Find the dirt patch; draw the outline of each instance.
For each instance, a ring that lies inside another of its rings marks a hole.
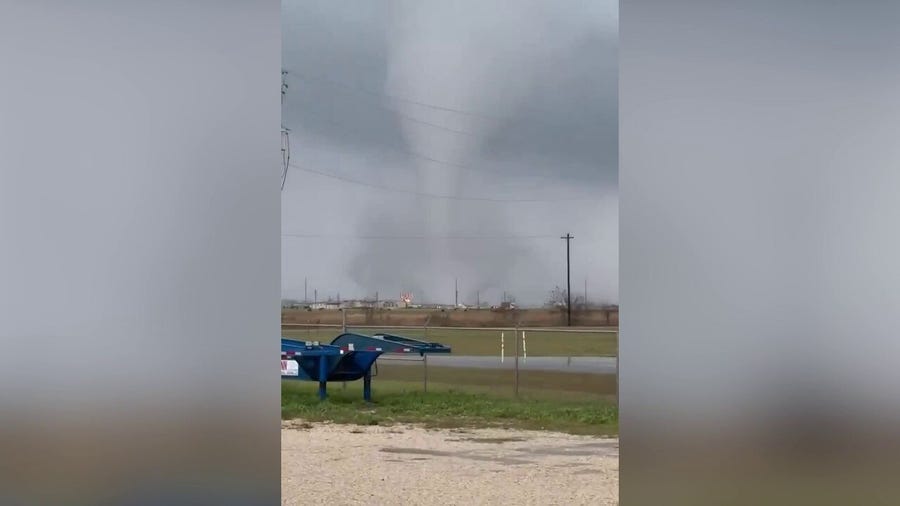
[[[404,448],[389,447],[380,449],[382,452],[391,453],[419,455],[425,455],[435,457],[454,458],[477,461],[488,462],[493,462],[508,465],[520,465],[532,463],[532,461],[505,457],[499,457],[483,455],[477,453],[457,451],[456,452],[413,448]],[[409,460],[418,461],[427,459],[420,457],[414,457]]]
[[[307,430],[312,429],[313,425],[307,422],[292,420],[287,421],[282,421],[282,429]]]
[[[511,442],[520,442],[527,441],[523,438],[513,437],[483,437],[481,438],[463,438],[462,441],[469,441],[477,443],[500,444]]]
[[[341,505],[362,504],[455,505],[491,504],[544,505],[549,504],[586,505],[616,505],[618,500],[618,440],[544,432],[496,429],[428,430],[417,427],[358,427],[328,424],[314,424],[308,429],[298,429],[288,424],[282,424],[282,506],[307,504],[309,498]]]

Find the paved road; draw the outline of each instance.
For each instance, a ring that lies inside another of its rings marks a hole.
[[[616,357],[519,357],[519,370],[538,370],[604,374],[616,374]],[[475,368],[500,369],[508,369],[512,370],[515,366],[515,358],[505,357],[502,364],[497,356],[430,355],[427,362],[431,366]],[[384,355],[377,360],[386,364],[394,364],[421,365],[421,359],[411,360],[407,358],[399,359],[393,358],[389,355]]]

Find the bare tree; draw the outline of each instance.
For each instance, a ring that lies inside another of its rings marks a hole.
[[[552,290],[550,291],[548,301],[547,299],[546,305],[549,307],[557,307],[566,308],[568,298],[567,297],[567,291],[557,286]]]
[[[552,290],[550,292],[549,297],[545,305],[552,308],[558,308],[563,311],[568,309],[568,291],[557,286]],[[573,306],[573,310],[584,309],[586,304],[583,296],[575,296],[572,302]]]

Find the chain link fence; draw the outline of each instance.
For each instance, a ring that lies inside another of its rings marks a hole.
[[[563,328],[490,328],[370,326],[366,327],[347,327],[346,331],[363,334],[389,333],[450,346],[453,353],[421,356],[413,354],[384,354],[378,360],[374,369],[373,389],[387,388],[411,391],[455,391],[527,398],[542,398],[582,400],[612,400],[616,398],[618,386],[617,373],[618,331],[613,329]],[[327,343],[344,331],[343,325],[283,324],[282,333],[286,338]]]

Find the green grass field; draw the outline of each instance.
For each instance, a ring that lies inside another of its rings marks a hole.
[[[520,370],[516,392],[515,371],[471,368],[427,367],[427,392],[424,368],[422,362],[404,363],[379,360],[373,380],[373,403],[362,402],[362,381],[329,384],[329,399],[321,403],[316,396],[317,383],[284,381],[282,388],[282,418],[361,424],[415,423],[435,427],[462,427],[485,426],[552,430],[580,434],[608,435],[617,433],[616,375]],[[520,356],[526,350],[529,356],[615,356],[617,352],[617,334],[606,332],[572,333],[549,330],[526,331],[525,345],[520,344]],[[451,346],[454,355],[499,356],[501,330],[436,328],[384,330],[355,327],[349,331],[367,334],[383,331]],[[338,328],[301,328],[286,326],[281,330],[284,337],[328,343],[341,332]],[[504,332],[505,354],[510,357],[514,356],[516,343],[513,330]]]
[[[430,388],[427,393],[410,389],[409,381],[377,380],[373,382],[373,403],[361,401],[361,382],[351,382],[345,390],[336,385],[329,385],[329,399],[320,402],[315,393],[317,384],[310,382],[282,381],[282,418],[316,422],[324,421],[362,425],[388,425],[396,423],[420,424],[429,427],[457,428],[472,427],[492,427],[558,431],[576,434],[599,435],[615,435],[618,430],[618,413],[614,403],[599,401],[550,400],[529,398],[521,399],[472,392],[465,388],[460,390]]]
[[[327,421],[365,425],[400,423],[416,423],[434,427],[471,427],[478,426],[552,430],[578,434],[608,435],[617,433],[616,387],[614,375],[579,374],[544,371],[520,371],[518,399],[515,395],[514,372],[501,370],[434,367],[428,367],[427,393],[424,381],[424,370],[420,364],[411,365],[381,364],[372,382],[373,400],[371,404],[362,401],[362,381],[328,384],[329,399],[321,403],[316,396],[317,383],[300,381],[282,381],[282,417],[287,420],[297,418],[312,422]]]
[[[571,333],[550,330],[526,331],[525,347],[529,356],[615,356],[617,352],[617,333],[608,332]],[[454,355],[500,356],[500,329],[482,329],[474,330],[441,328],[437,329],[401,329],[388,332],[404,336],[436,342],[451,346]],[[283,337],[328,343],[341,332],[339,328],[309,328],[283,327],[282,332]],[[515,340],[512,331],[504,331],[504,344],[506,356],[513,356],[515,352]],[[366,334],[376,333],[374,329],[352,328],[350,331]]]
[[[528,370],[519,372],[519,397],[534,400],[548,400],[561,399],[578,402],[614,401],[616,390],[615,375],[607,375]],[[515,393],[515,372],[508,370],[469,368],[441,367],[428,366],[428,376],[427,387],[430,392],[443,391],[463,391],[500,397],[513,397]],[[402,365],[394,363],[382,362],[377,365],[377,376],[372,380],[375,386],[382,382],[395,382],[407,391],[422,391],[425,387],[425,371],[421,363]]]

